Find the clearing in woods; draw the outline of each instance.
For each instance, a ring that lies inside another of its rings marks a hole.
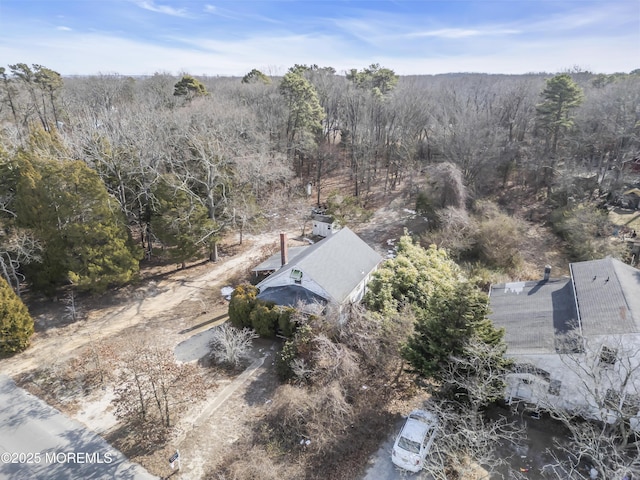
[[[217,263],[199,263],[180,271],[168,267],[148,273],[138,285],[125,287],[98,298],[80,298],[80,308],[84,310],[84,319],[76,322],[65,321],[65,306],[62,302],[38,301],[30,304],[36,323],[36,330],[31,347],[19,355],[0,361],[0,372],[23,380],[25,386],[29,386],[28,374],[44,366],[61,365],[79,353],[83,347],[104,340],[151,333],[184,360],[194,360],[207,351],[207,330],[227,319],[227,304],[219,290],[248,276],[250,269],[279,247],[278,233],[285,230],[293,234],[300,225],[283,217],[279,225],[274,224],[270,232],[257,235],[246,235],[242,246],[233,239],[225,242],[232,247],[221,247],[221,260]],[[205,399],[196,404],[179,419],[167,445],[149,454],[143,454],[127,447],[110,403],[114,395],[112,386],[60,402],[50,399],[55,405],[103,436],[133,460],[139,462],[152,473],[164,477],[173,474],[172,478],[202,478],[215,469],[225,450],[247,432],[247,419],[259,418],[272,400],[272,394],[278,384],[273,367],[274,357],[279,345],[273,341],[259,340],[254,343],[253,363],[239,376],[231,377],[215,369],[202,367],[213,386]],[[368,222],[352,228],[366,241],[384,256],[389,252],[388,240],[397,239],[405,228],[414,231],[423,228],[423,221],[406,208],[406,198],[396,195],[378,199],[380,206]],[[557,252],[558,242],[546,229],[532,225],[528,237],[523,239],[523,251],[527,252],[526,261],[536,270],[541,269],[551,258],[558,267],[565,267],[561,254]],[[177,449],[182,453],[180,473],[172,471],[167,460]]]

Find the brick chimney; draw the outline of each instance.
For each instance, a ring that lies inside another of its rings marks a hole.
[[[287,265],[288,261],[288,254],[287,237],[286,233],[282,232],[284,233],[280,233],[280,239],[281,261],[281,266]]]

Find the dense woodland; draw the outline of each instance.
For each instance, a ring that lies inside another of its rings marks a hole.
[[[411,193],[426,182],[432,194],[419,196],[418,209],[433,216],[434,224],[446,222],[443,207],[464,216],[466,208],[512,184],[534,197],[542,192],[552,208],[573,208],[572,202],[620,192],[639,150],[640,73],[605,75],[576,71],[553,76],[543,74],[512,76],[470,74],[404,77],[377,65],[339,75],[331,68],[295,65],[282,78],[271,78],[254,69],[243,78],[178,78],[160,73],[142,79],[111,74],[63,79],[57,72],[40,65],[16,64],[0,69],[1,207],[0,267],[3,275],[19,294],[23,283],[50,294],[61,286],[70,284],[93,292],[132,280],[142,259],[163,252],[179,263],[207,255],[215,261],[217,242],[229,231],[255,228],[274,205],[291,202],[310,181],[315,187],[319,204],[332,194],[323,187],[328,176],[348,172],[354,202],[366,207],[373,188],[391,192],[401,184]],[[462,221],[449,211],[449,222]]]
[[[524,232],[523,222],[547,222],[565,242],[570,259],[581,260],[611,254],[631,260],[621,244],[610,243],[611,229],[604,206],[614,201],[636,181],[640,148],[640,70],[606,76],[576,69],[563,73],[510,76],[473,74],[399,77],[389,68],[374,65],[340,74],[330,67],[295,65],[282,77],[270,77],[255,69],[242,78],[199,78],[164,74],[135,78],[112,74],[67,78],[44,66],[18,64],[0,68],[0,201],[0,289],[14,308],[2,312],[3,335],[13,339],[0,356],[25,348],[33,325],[19,299],[26,288],[52,296],[64,289],[99,293],[134,280],[142,263],[157,258],[182,264],[193,259],[217,259],[218,244],[228,233],[260,230],[272,212],[284,206],[302,218],[310,214],[306,186],[312,184],[316,203],[349,224],[399,191],[427,222],[421,239],[401,238],[395,259],[385,263],[372,283],[363,308],[355,308],[347,325],[316,318],[296,318],[280,357],[279,372],[289,383],[280,386],[273,408],[248,443],[225,463],[227,478],[248,478],[246,469],[268,466],[277,478],[301,478],[299,469],[306,469],[307,479],[327,472],[326,460],[335,456],[333,466],[359,461],[350,432],[378,441],[366,428],[383,428],[383,413],[407,364],[418,377],[431,382],[430,393],[445,400],[441,414],[451,426],[451,442],[443,444],[439,478],[463,478],[471,460],[490,465],[496,440],[515,433],[496,430],[506,426],[480,421],[480,410],[501,395],[502,383],[495,375],[507,369],[501,332],[489,325],[480,269],[523,277],[517,239]],[[299,454],[290,440],[313,435],[314,446]],[[625,444],[619,463],[602,465],[602,472],[629,465]],[[328,181],[337,178],[348,181],[348,191],[332,191]],[[380,387],[377,398],[361,388],[363,382]],[[267,333],[275,336],[277,317]],[[620,451],[619,443],[612,442],[611,452]]]

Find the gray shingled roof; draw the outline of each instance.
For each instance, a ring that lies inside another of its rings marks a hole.
[[[343,303],[348,296],[363,279],[368,274],[382,261],[382,257],[370,247],[350,229],[345,227],[330,236],[307,248],[299,255],[292,259],[283,267],[272,275],[276,276],[281,272],[295,267],[301,270],[323,288],[330,295],[331,299],[339,304]]]
[[[515,282],[493,285],[490,292],[490,318],[496,326],[505,328],[505,340],[510,354],[556,353],[556,332],[565,333],[577,325],[577,317],[571,279],[552,279],[547,281]]]
[[[276,271],[282,266],[281,261],[281,252],[279,251],[251,270],[254,272],[263,272]],[[303,246],[293,246],[287,248],[287,254],[289,262],[294,258],[300,254],[310,246],[305,245]]]
[[[258,295],[259,299],[273,302],[277,305],[295,307],[303,305],[303,309],[309,313],[320,314],[326,304],[326,300],[312,292],[298,285],[286,285],[267,288]]]
[[[571,279],[530,282],[515,282],[491,286],[490,307],[492,312],[489,316],[496,326],[505,328],[509,354],[553,353],[557,334],[566,332],[576,325],[579,311],[582,333],[585,337],[599,335],[640,333],[640,271],[618,260],[609,257],[604,259],[570,264]]]
[[[634,333],[640,333],[640,271],[618,260],[609,257],[600,260],[572,263],[570,267],[575,286],[578,306],[584,336],[595,335]]]

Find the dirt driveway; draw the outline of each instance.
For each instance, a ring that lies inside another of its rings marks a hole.
[[[178,270],[158,281],[149,281],[138,287],[128,287],[119,292],[114,300],[115,305],[90,310],[85,320],[61,327],[38,331],[32,339],[32,345],[24,352],[11,358],[0,361],[0,372],[10,376],[15,376],[48,364],[54,359],[58,361],[70,356],[73,352],[92,342],[114,336],[126,329],[137,325],[154,324],[159,319],[183,320],[186,330],[209,317],[217,302],[219,307],[217,313],[226,313],[226,307],[222,307],[219,289],[225,281],[244,268],[255,263],[260,259],[263,248],[276,243],[277,238],[272,232],[254,236],[245,235],[245,247],[242,252],[232,257],[224,258],[218,263],[207,263],[189,270]],[[60,304],[49,303],[48,308],[40,315],[35,314],[35,321],[41,325],[56,322],[52,316],[65,314]],[[185,334],[180,335],[178,329],[175,336],[178,343]],[[185,308],[185,303],[193,304],[190,309]]]
[[[40,330],[34,335],[30,348],[14,357],[0,361],[0,373],[16,378],[39,368],[60,364],[75,356],[87,345],[106,339],[122,338],[135,332],[148,331],[161,338],[163,344],[173,348],[182,344],[182,361],[195,361],[206,352],[206,342],[201,339],[208,330],[226,319],[228,303],[222,296],[220,289],[239,274],[262,260],[266,251],[278,244],[277,232],[258,235],[246,235],[242,246],[233,256],[223,256],[218,263],[204,263],[185,270],[174,270],[157,279],[142,282],[139,286],[125,288],[117,292],[113,298],[100,299],[106,306],[91,304],[96,300],[86,299],[87,319],[56,327],[41,328],[48,325],[60,323],[56,315],[64,315],[64,304],[48,301],[41,313],[33,315]],[[198,403],[180,418],[166,447],[147,456],[131,458],[158,476],[168,476],[172,473],[167,460],[176,449],[181,449],[181,472],[175,472],[171,478],[200,478],[215,465],[216,452],[236,439],[242,428],[242,419],[248,399],[259,398],[262,404],[262,382],[277,384],[275,379],[262,374],[272,361],[267,359],[274,354],[269,348],[273,342],[266,345],[256,344],[257,361],[249,371],[233,380],[223,376],[204,401]],[[112,387],[73,399],[73,408],[64,409],[66,414],[83,423],[109,440],[114,440],[118,427],[110,402],[113,397]],[[185,340],[195,338],[194,344],[185,346]]]

